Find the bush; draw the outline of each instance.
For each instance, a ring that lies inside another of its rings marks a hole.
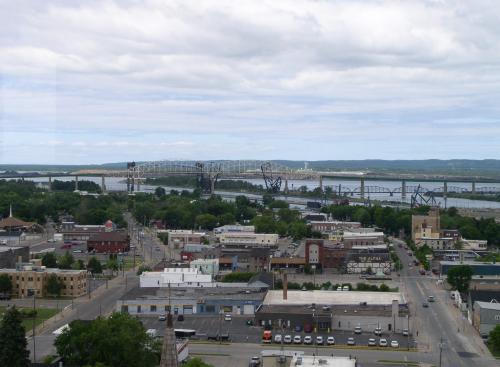
[[[226,282],[230,283],[237,282],[248,282],[253,276],[257,274],[258,273],[250,272],[235,272],[226,275],[222,278],[222,282]]]

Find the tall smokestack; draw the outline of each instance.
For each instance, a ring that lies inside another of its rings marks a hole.
[[[287,276],[286,272],[283,276],[283,300],[287,300],[287,294],[288,284],[287,280]]]

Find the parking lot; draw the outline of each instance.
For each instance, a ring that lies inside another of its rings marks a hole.
[[[225,321],[224,318],[217,315],[184,315],[184,321],[177,321],[177,316],[174,316],[174,327],[177,329],[191,329],[197,331],[194,339],[203,340],[207,340],[209,336],[218,334],[220,329],[220,334],[229,334],[230,341],[237,342],[262,343],[263,328],[256,326],[251,326],[247,325],[247,320],[253,319],[243,316],[232,316],[230,321]],[[350,337],[354,338],[356,346],[368,346],[368,339],[374,338],[378,346],[380,338],[385,338],[390,346],[391,340],[397,340],[400,348],[414,348],[416,345],[413,338],[389,332],[383,332],[382,336],[377,336],[372,333],[368,333],[354,334],[354,331],[349,331],[335,330],[329,333],[326,331],[321,331],[314,333],[295,332],[294,330],[286,330],[276,329],[272,331],[274,345],[274,338],[276,334],[289,335],[293,338],[297,335],[301,336],[302,344],[305,336],[310,335],[314,341],[317,335],[322,335],[325,342],[328,336],[333,336],[335,340],[335,345],[347,345],[347,339]],[[145,316],[140,318],[146,329],[156,329],[159,336],[163,336],[166,325],[166,321],[159,321],[157,317]]]

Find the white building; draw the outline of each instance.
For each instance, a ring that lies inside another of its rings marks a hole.
[[[455,242],[453,238],[427,237],[421,237],[420,239],[416,240],[416,243],[415,243],[417,247],[422,247],[425,245],[434,250],[448,250],[455,249]]]
[[[194,269],[198,269],[202,274],[208,274],[212,276],[213,277],[219,274],[219,260],[220,259],[216,258],[214,259],[197,259],[190,262],[190,268]]]
[[[179,288],[179,287],[186,288],[196,288],[215,287],[217,283],[212,280],[212,275],[208,274],[202,274],[198,268],[166,268],[161,272],[143,272],[140,276],[140,288],[151,287],[158,287],[162,288],[166,287]]]
[[[249,225],[251,226],[235,225],[226,225],[215,228],[214,229],[214,233],[216,234],[232,232],[243,232],[254,233],[255,231],[255,226]]]
[[[487,250],[487,240],[470,240],[462,238],[461,242],[462,244],[462,248],[465,250]]]
[[[221,244],[245,244],[267,246],[273,246],[277,245],[279,237],[278,234],[272,234],[243,232],[228,232],[216,235],[218,239]]]
[[[348,357],[336,356],[314,356],[298,355],[294,355],[290,363],[290,367],[294,367],[298,366],[303,367],[313,367],[317,366],[326,367],[356,367],[356,359]]]

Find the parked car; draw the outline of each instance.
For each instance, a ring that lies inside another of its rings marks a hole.
[[[312,344],[312,337],[309,335],[308,335],[304,337],[304,344]]]
[[[431,295],[429,296],[428,297],[428,302],[435,302],[435,297]]]
[[[294,329],[296,333],[297,332],[301,332],[302,330],[302,326],[300,325],[296,325]]]
[[[276,334],[274,338],[274,342],[277,343],[282,343],[282,341],[283,339],[281,334]]]
[[[404,330],[403,328],[402,335],[405,336],[409,336],[409,330],[405,328]]]
[[[368,338],[368,346],[376,346],[376,340],[374,338],[370,338],[369,340]]]
[[[353,337],[349,337],[347,340],[347,345],[355,345],[356,343],[355,344],[355,339]]]
[[[230,314],[226,314],[224,318],[225,321],[230,321],[232,320],[232,316]]]
[[[318,345],[322,345],[324,344],[324,340],[322,336],[317,336],[316,339],[316,344]]]
[[[348,286],[343,286],[342,289],[342,291],[350,291],[350,287]]]
[[[422,305],[423,308],[428,308],[429,306],[430,305],[426,302],[423,302]]]
[[[301,344],[302,342],[302,337],[299,335],[295,335],[293,339],[293,343],[296,344]]]
[[[362,328],[360,326],[356,326],[354,330],[354,333],[357,334],[361,334],[362,332]]]
[[[166,321],[167,318],[165,314],[161,314],[163,315],[159,315],[158,320],[161,321]]]
[[[382,337],[379,341],[379,346],[382,347],[387,347],[388,345],[387,339],[383,338]]]
[[[75,249],[74,251],[73,249],[73,253],[83,253],[83,250],[79,249]]]
[[[313,330],[313,326],[310,324],[306,324],[304,327],[304,332],[307,333],[311,333]]]
[[[333,336],[328,336],[327,341],[327,345],[333,345],[335,344],[335,340]]]
[[[247,319],[246,321],[246,325],[249,326],[253,326],[254,323],[252,319]]]
[[[337,289],[337,291],[342,291],[342,286],[338,286]]]
[[[261,365],[261,361],[259,356],[253,356],[250,361],[250,362],[249,366],[254,367],[260,366]]]
[[[284,343],[286,344],[290,344],[292,343],[292,339],[291,335],[285,335],[284,339],[283,340]]]
[[[219,339],[219,338],[218,334],[215,333],[211,333],[207,335],[207,340],[211,340],[218,341]]]
[[[177,317],[177,321],[184,321],[184,315],[180,314],[182,315],[178,315]]]
[[[399,348],[399,342],[396,340],[392,340],[391,343],[391,347],[394,348]]]
[[[10,300],[11,298],[10,294],[4,293],[0,293],[0,300]]]
[[[379,327],[378,327],[374,329],[374,334],[378,336],[382,335],[382,329]]]

